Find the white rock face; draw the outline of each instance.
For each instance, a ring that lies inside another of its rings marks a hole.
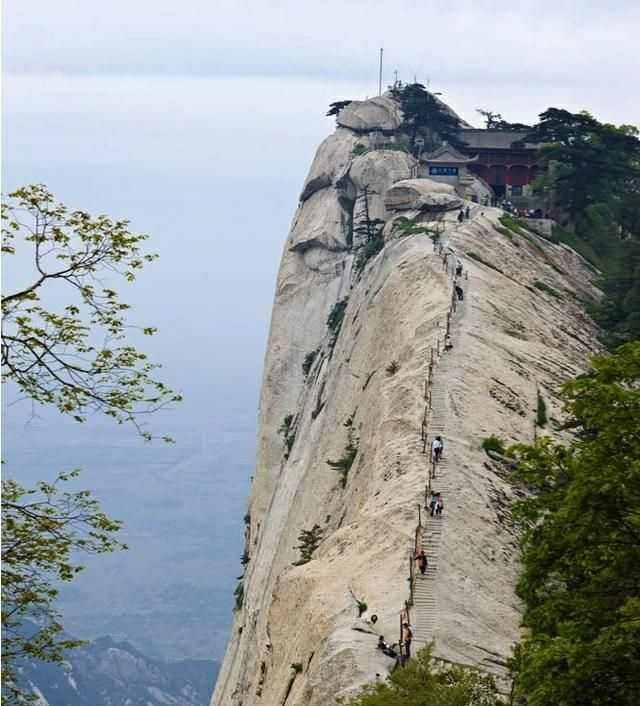
[[[385,197],[385,206],[390,211],[407,211],[432,210],[432,211],[456,209],[461,207],[462,201],[457,195],[453,186],[426,178],[408,179],[398,182],[387,191]]]
[[[343,177],[348,170],[352,160],[352,152],[355,145],[361,140],[350,130],[338,128],[334,133],[324,140],[317,151],[301,193],[300,201],[304,201],[320,189],[334,185]]]
[[[342,250],[347,247],[349,236],[349,215],[341,206],[333,188],[324,188],[311,195],[298,210],[293,221],[290,240],[290,248],[303,253],[313,247],[318,247],[330,250]]]
[[[337,118],[338,125],[359,132],[365,132],[377,130],[389,131],[398,129],[402,122],[402,113],[397,102],[386,96],[382,96],[363,101],[353,101],[340,111]]]
[[[350,191],[356,195],[353,204],[353,217],[354,243],[357,247],[363,243],[363,237],[358,235],[358,227],[364,224],[367,216],[373,220],[386,221],[391,215],[385,204],[385,193],[395,182],[408,178],[416,162],[412,156],[404,152],[395,150],[377,150],[355,158],[349,170],[347,179],[345,183],[349,183]]]
[[[451,208],[460,201],[446,184],[407,179],[412,159],[400,152],[373,152],[353,158],[346,133],[341,136],[323,143],[312,168],[313,179],[331,179],[301,203],[285,246],[278,278],[261,393],[257,467],[249,507],[248,555],[242,609],[236,613],[230,641],[212,702],[213,706],[334,706],[339,698],[388,671],[392,662],[376,649],[376,633],[396,643],[400,610],[408,596],[407,580],[419,505],[424,501],[427,461],[419,438],[430,349],[442,341],[452,282],[427,236],[391,237],[358,278],[353,272],[348,220],[362,203],[364,186],[371,187],[371,207],[375,216],[388,220],[391,208]],[[471,205],[474,217],[460,227],[453,212],[444,211],[445,243],[465,263],[465,302],[454,318],[454,343],[441,384],[446,388],[448,492],[434,593],[439,616],[432,635],[438,657],[479,666],[504,677],[504,662],[519,634],[519,605],[514,590],[518,568],[516,538],[508,509],[514,490],[480,448],[482,438],[494,433],[510,441],[532,439],[538,391],[545,397],[550,418],[559,419],[557,385],[584,368],[588,356],[596,349],[595,329],[578,302],[596,296],[592,274],[575,253],[531,234],[508,237],[497,230],[499,211]],[[298,534],[316,524],[323,529],[323,540],[310,562],[299,567]],[[358,453],[342,487],[339,473],[326,463],[343,457],[351,430],[357,440]],[[379,619],[374,628],[357,621],[352,593],[364,600]],[[326,323],[335,303],[348,300],[337,339]],[[280,427],[289,414],[294,441],[287,459]],[[312,351],[316,354],[306,376],[302,364]],[[546,283],[557,296],[539,290],[534,283]],[[386,371],[394,360],[399,368],[393,375]],[[330,152],[338,161],[332,169]]]

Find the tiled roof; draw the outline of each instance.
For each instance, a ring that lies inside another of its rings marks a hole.
[[[529,133],[528,131],[506,130],[468,129],[463,129],[458,134],[459,138],[467,144],[469,149],[535,149],[537,145],[530,143],[524,143],[514,146],[514,143],[522,142]]]
[[[468,157],[460,152],[450,145],[446,144],[432,152],[421,155],[421,161],[431,163],[437,163],[450,164],[459,163],[464,164],[476,161],[478,157]]]

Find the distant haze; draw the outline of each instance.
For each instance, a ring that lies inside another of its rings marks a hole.
[[[91,597],[87,590],[110,585],[118,596],[101,595],[94,608],[106,616],[110,603],[125,627],[127,593],[132,597],[131,611],[141,617],[147,604],[155,624],[183,619],[174,599],[212,601],[203,611],[197,647],[189,653],[188,629],[175,650],[164,644],[159,651],[168,656],[219,656],[230,617],[232,587],[240,569],[242,516],[251,472],[259,386],[277,266],[302,183],[318,143],[334,128],[325,112],[331,100],[369,97],[376,92],[378,50],[384,45],[384,84],[391,82],[396,68],[401,80],[425,82],[468,121],[479,124],[476,107],[498,110],[509,120],[531,122],[549,105],[591,110],[601,119],[619,123],[640,122],[636,72],[640,6],[636,3],[521,2],[508,7],[498,2],[283,2],[120,0],[108,2],[24,0],[6,5],[4,23],[3,191],[31,182],[43,182],[69,206],[131,219],[133,229],[151,233],[149,247],[161,256],[122,297],[134,305],[132,320],[161,330],[145,347],[164,366],[163,379],[186,395],[184,404],[157,420],[157,431],[175,433],[177,449],[123,452],[138,443],[120,429],[101,425],[87,448],[85,430],[51,416],[24,428],[25,409],[5,409],[5,456],[25,478],[81,464],[113,514],[127,521],[134,541],[127,557],[105,560],[112,578],[104,585],[99,558],[63,604],[77,632],[110,629],[108,618],[90,624]],[[144,650],[144,628],[140,627],[133,641]],[[153,497],[147,506],[140,492],[147,484]]]

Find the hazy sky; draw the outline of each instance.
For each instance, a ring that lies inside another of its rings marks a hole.
[[[396,68],[404,79],[430,80],[460,108],[471,111],[479,104],[494,104],[515,119],[531,118],[550,101],[562,101],[570,107],[589,107],[607,119],[637,121],[639,108],[634,89],[639,64],[634,39],[640,26],[640,5],[629,0],[607,2],[534,0],[511,3],[461,0],[456,2],[391,0],[326,0],[316,3],[287,0],[281,2],[229,0],[111,0],[107,3],[88,0],[25,0],[11,5],[5,21],[6,70],[12,73],[62,73],[70,75],[189,76],[225,77],[286,76],[335,82],[346,81],[361,82],[363,91],[375,92],[377,81],[377,50],[384,45],[387,80]],[[297,101],[296,89],[271,96],[271,103]],[[224,107],[234,110],[234,90]]]
[[[162,260],[142,278],[133,297],[141,319],[162,327],[154,346],[168,366],[168,374],[202,401],[218,394],[218,386],[246,390],[255,398],[278,260],[299,190],[316,146],[333,126],[323,114],[330,100],[370,95],[376,92],[378,48],[385,47],[385,83],[397,68],[401,79],[425,81],[470,122],[476,122],[475,107],[492,108],[512,120],[531,121],[549,105],[591,110],[601,119],[639,123],[637,35],[640,31],[640,3],[549,1],[506,3],[461,0],[457,2],[325,0],[321,3],[226,0],[109,0],[25,0],[4,5],[4,188],[28,181],[42,181],[71,205],[131,218],[136,228],[150,232]]]
[[[185,402],[160,431],[189,426],[211,436],[240,427],[252,435],[265,343],[279,257],[305,174],[319,141],[333,129],[333,119],[324,117],[329,101],[365,97],[377,92],[378,50],[384,45],[384,80],[391,83],[395,69],[402,80],[426,82],[469,122],[477,124],[476,107],[492,108],[513,121],[532,121],[549,105],[592,111],[601,119],[618,123],[640,123],[637,38],[640,34],[640,3],[621,0],[602,2],[539,0],[535,2],[326,0],[322,2],[215,0],[12,0],[4,3],[3,190],[28,182],[43,182],[69,206],[131,219],[133,229],[151,233],[150,247],[162,256],[122,298],[134,304],[134,320],[161,330],[146,346],[164,366],[164,379],[185,394]],[[241,513],[236,499],[236,544],[239,553]],[[167,488],[168,498],[180,492],[179,481]],[[243,461],[242,488],[252,467]],[[218,530],[212,515],[210,533]],[[220,584],[230,585],[231,573]]]

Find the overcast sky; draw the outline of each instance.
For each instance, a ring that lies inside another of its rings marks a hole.
[[[543,0],[507,4],[487,1],[325,0],[320,4],[296,1],[176,0],[25,0],[4,4],[4,189],[35,180],[46,183],[68,205],[130,218],[134,228],[149,232],[161,257],[129,295],[140,321],[161,327],[152,351],[165,363],[168,379],[187,393],[186,415],[214,407],[220,396],[255,406],[277,265],[302,182],[318,142],[332,130],[333,120],[323,116],[330,100],[365,97],[376,92],[379,47],[384,46],[384,83],[392,81],[395,69],[405,82],[415,77],[439,92],[468,122],[477,122],[476,107],[492,108],[513,121],[531,121],[549,105],[592,110],[599,118],[618,123],[639,123],[637,37],[640,33],[640,3]]]
[[[460,0],[456,2],[391,0],[325,0],[321,2],[243,0],[111,0],[107,3],[94,0],[23,0],[9,4],[5,24],[5,69],[12,73],[61,73],[75,75],[215,76],[220,77],[263,76],[362,82],[364,90],[376,91],[378,47],[385,46],[386,79],[390,79],[395,68],[406,81],[414,75],[444,91],[454,104],[466,110],[492,102],[514,119],[531,118],[550,101],[564,101],[570,108],[587,107],[613,121],[638,121],[637,81],[638,59],[634,38],[640,26],[640,3],[623,0],[603,2],[552,0],[522,1],[513,3]],[[296,101],[296,94],[288,90],[285,98]]]

